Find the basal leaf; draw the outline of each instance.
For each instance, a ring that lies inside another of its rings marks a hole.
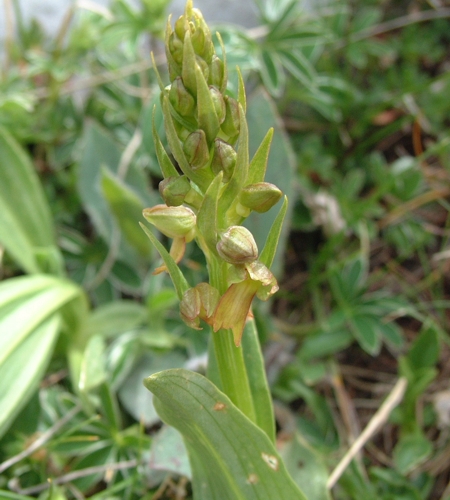
[[[181,431],[187,447],[193,474],[193,489],[196,500],[299,500],[306,499],[288,474],[284,465],[274,446],[266,435],[234,406],[229,399],[202,375],[182,369],[162,371],[144,380],[144,384],[154,395],[156,408],[163,421]]]

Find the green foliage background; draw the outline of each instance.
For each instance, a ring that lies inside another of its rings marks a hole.
[[[291,201],[273,269],[282,285],[276,301],[255,308],[259,336],[266,348],[268,374],[277,409],[278,451],[286,469],[308,498],[448,499],[448,368],[448,221],[450,186],[450,68],[450,7],[425,1],[332,1],[309,12],[294,0],[256,0],[261,26],[249,32],[235,26],[218,26],[226,48],[232,93],[238,90],[236,63],[241,67],[247,87],[250,149],[253,155],[269,126],[276,127],[266,179],[282,188]],[[191,471],[181,437],[171,428],[162,426],[142,379],[165,369],[191,368],[204,373],[207,333],[189,330],[179,318],[177,296],[166,276],[150,276],[160,262],[138,224],[142,209],[160,202],[156,186],[161,178],[152,133],[152,111],[157,105],[154,125],[165,142],[157,83],[149,55],[152,49],[163,76],[164,58],[161,41],[168,11],[166,1],[142,0],[137,8],[124,0],[113,0],[107,11],[73,7],[56,37],[49,38],[36,22],[25,24],[17,1],[3,0],[12,10],[15,29],[5,43],[0,85],[0,408],[0,498],[191,498]],[[331,490],[326,485],[331,472],[400,377],[409,383],[401,403],[390,414],[380,435],[374,435]],[[183,270],[188,278],[205,274],[205,264],[196,247],[188,247]],[[250,218],[249,224],[260,247],[277,212]],[[161,412],[174,402],[157,400]],[[227,440],[227,432],[215,434],[219,444]],[[148,384],[166,384],[156,376]],[[192,430],[193,441],[204,437]]]

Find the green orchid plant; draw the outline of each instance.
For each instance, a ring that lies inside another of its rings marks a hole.
[[[235,98],[227,90],[227,68],[224,46],[218,33],[217,37],[221,48],[221,57],[216,54],[211,33],[201,14],[188,0],[184,14],[171,26],[170,17],[167,26],[165,43],[170,85],[164,86],[161,76],[157,75],[161,91],[161,102],[168,145],[178,167],[173,164],[153,124],[153,134],[157,155],[164,178],[158,188],[165,203],[143,210],[144,218],[172,241],[170,251],[166,250],[148,227],[141,225],[165,262],[154,273],[169,272],[180,299],[180,314],[185,323],[196,330],[208,324],[213,332],[208,364],[208,377],[248,419],[259,427],[273,444],[275,440],[275,427],[271,397],[266,378],[262,356],[251,308],[254,297],[267,301],[278,289],[278,284],[270,269],[276,250],[287,205],[286,197],[274,222],[263,250],[259,251],[253,235],[243,224],[252,211],[263,213],[272,208],[284,196],[276,186],[264,181],[273,129],[269,130],[253,157],[249,160],[246,96],[242,77],[238,70],[239,87]],[[189,285],[178,264],[183,258],[186,245],[194,240],[205,255],[209,281]],[[155,377],[149,377],[144,383],[159,398],[161,393]],[[214,409],[225,407],[225,403],[215,403]],[[168,413],[161,408],[162,419]]]
[[[180,299],[180,314],[186,324],[199,331],[206,325],[212,330],[207,375],[209,379],[186,370],[166,370],[145,379],[144,384],[154,395],[155,406],[162,420],[178,429],[183,436],[192,466],[194,498],[257,498],[304,499],[303,495],[288,474],[275,448],[275,419],[260,346],[251,308],[254,297],[267,301],[278,289],[277,281],[269,268],[274,258],[287,206],[286,196],[270,230],[264,248],[260,253],[252,233],[242,224],[252,211],[264,213],[278,203],[284,195],[276,186],[264,181],[273,129],[269,130],[251,160],[249,156],[244,82],[238,70],[239,87],[236,98],[227,92],[227,68],[224,46],[218,33],[221,57],[216,54],[210,31],[201,14],[188,0],[185,11],[172,28],[169,17],[166,32],[166,53],[171,84],[165,87],[158,73],[167,142],[179,169],[172,162],[153,124],[153,136],[159,163],[164,177],[159,186],[164,203],[144,210],[143,217],[173,242],[168,252],[148,227],[140,224],[165,262],[154,273],[169,272]],[[194,240],[205,255],[209,281],[189,285],[178,264],[182,259],[187,245]]]
[[[143,210],[143,217],[163,234],[172,239],[169,255],[157,244],[165,263],[155,270],[155,274],[166,271],[170,273],[181,300],[180,307],[181,317],[192,328],[201,329],[201,320],[212,327],[216,359],[224,390],[250,418],[254,412],[249,403],[252,399],[245,387],[246,374],[240,347],[246,321],[252,317],[251,306],[254,296],[265,301],[278,290],[277,281],[269,269],[273,259],[286,206],[285,202],[264,250],[260,255],[252,233],[242,225],[251,212],[266,212],[280,200],[282,193],[276,186],[264,181],[273,129],[269,130],[253,159],[249,162],[245,88],[240,74],[237,100],[227,93],[227,66],[223,44],[218,34],[223,56],[216,55],[211,33],[200,12],[188,1],[183,15],[176,22],[173,30],[169,20],[166,31],[166,53],[171,84],[165,87],[159,74],[162,107],[168,144],[181,172],[173,165],[154,127],[153,131],[157,154],[164,178],[158,188],[165,203]],[[189,286],[177,265],[183,257],[186,245],[194,239],[205,255],[209,274],[209,282]],[[152,234],[143,226],[150,239],[156,243]],[[241,405],[243,394],[249,400]]]

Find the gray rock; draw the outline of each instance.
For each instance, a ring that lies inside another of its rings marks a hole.
[[[201,10],[207,22],[216,23],[232,23],[247,27],[254,27],[257,23],[257,10],[253,2],[240,0],[194,0],[194,6]],[[69,7],[74,4],[74,0],[18,0],[26,23],[32,18],[36,18],[39,22],[50,35],[54,35],[57,31]],[[184,9],[185,0],[174,0],[168,9],[168,13],[172,12],[175,19],[181,15]],[[0,9],[0,41],[4,40],[5,34],[5,10],[3,5]],[[111,0],[89,0],[92,2],[102,6],[107,6]],[[133,4],[138,5],[137,0],[128,0]]]

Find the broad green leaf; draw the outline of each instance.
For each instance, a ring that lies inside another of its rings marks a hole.
[[[288,474],[282,460],[267,436],[238,410],[225,395],[218,390],[209,380],[199,374],[182,369],[162,371],[144,380],[144,384],[155,396],[155,406],[162,420],[179,430],[184,438],[192,467],[194,497],[198,500],[294,500],[306,499]]]
[[[11,135],[4,129],[0,127],[0,243],[17,263],[21,268],[30,273],[36,273],[44,271],[59,272],[59,254],[55,244],[55,237],[50,210],[36,172],[29,158],[21,147]],[[44,258],[42,262],[38,261],[37,254],[41,254]]]
[[[119,389],[118,396],[121,403],[128,413],[134,417],[136,421],[141,422],[146,426],[151,426],[158,423],[159,418],[154,408],[153,401],[153,396],[142,384],[142,380],[150,374],[159,372],[171,368],[179,368],[183,366],[187,359],[177,351],[170,351],[166,353],[159,354],[148,352],[141,354],[137,360]]]
[[[0,394],[0,406],[2,410],[0,414],[0,437],[4,434],[14,419],[38,388],[50,360],[58,335],[61,323],[59,314],[55,313],[46,318],[34,328],[0,365],[0,375],[2,383],[2,390]]]
[[[48,276],[35,275],[10,279],[0,284],[0,354],[0,375],[4,389],[0,393],[0,436],[4,433],[15,417],[26,404],[38,387],[52,354],[61,325],[61,313],[63,306],[81,296],[82,292],[76,285],[68,281]]]
[[[378,326],[379,321],[376,317],[365,315],[355,315],[348,320],[353,334],[360,345],[365,351],[372,355],[378,354],[381,348],[382,338]]]
[[[395,349],[401,349],[404,345],[404,339],[402,330],[395,322],[384,323],[380,320],[379,326],[379,330],[382,335],[387,343]]]
[[[434,367],[438,360],[439,356],[439,341],[437,331],[433,328],[430,327],[425,329],[414,341],[408,353],[407,358],[412,369],[416,371],[426,368]]]
[[[248,101],[247,118],[249,130],[249,147],[251,154],[256,151],[267,134],[268,126],[274,126],[273,140],[270,151],[265,180],[275,185],[284,192],[290,202],[281,234],[275,259],[272,266],[272,270],[275,275],[280,274],[283,263],[283,259],[290,223],[292,211],[295,204],[294,193],[294,171],[296,163],[296,159],[288,138],[282,126],[279,116],[272,100],[260,86],[254,93],[250,95]],[[262,214],[254,212],[247,218],[245,225],[251,230],[259,249],[263,248],[268,236],[271,227],[277,215],[276,209]]]
[[[177,292],[178,297],[180,301],[185,291],[190,288],[183,274],[180,269],[171,256],[164,247],[148,228],[143,224],[139,223],[142,228],[160,255],[164,262],[168,270],[174,285]]]
[[[433,447],[431,443],[421,432],[419,432],[401,437],[394,450],[393,455],[395,466],[400,473],[405,474],[411,471],[418,465],[426,460],[431,454],[433,450]]]
[[[307,497],[312,500],[331,500],[330,492],[327,487],[327,482],[329,474],[325,459],[307,443],[305,439],[297,433],[290,440],[283,443],[280,453],[288,471]]]
[[[109,205],[110,209],[118,224],[122,233],[127,240],[138,252],[141,256],[149,256],[151,253],[151,247],[150,243],[138,226],[138,222],[141,217],[143,208],[145,207],[142,201],[132,189],[107,169],[103,167],[101,175],[101,185],[104,196]]]
[[[278,53],[282,63],[291,74],[302,84],[309,87],[315,86],[317,83],[317,75],[312,64],[310,62],[303,54],[300,50],[293,51],[291,50],[280,50]]]
[[[78,296],[81,292],[79,288],[71,282],[55,279],[53,283],[49,283],[48,287],[42,289],[37,293],[31,294],[24,290],[22,296],[17,298],[14,302],[10,302],[0,306],[0,332],[5,332],[0,337],[0,365],[4,363],[35,329],[50,316],[57,311],[64,305]],[[16,279],[11,279],[2,283],[0,287],[0,293],[6,291],[10,283]],[[33,276],[29,276],[28,280],[32,280]]]
[[[115,221],[108,202],[101,191],[102,168],[108,169],[112,174],[116,174],[121,160],[121,152],[113,138],[105,131],[94,123],[90,123],[86,129],[83,139],[83,153],[80,161],[78,173],[78,190],[84,207],[92,221],[99,235],[109,244],[111,240]],[[147,206],[152,206],[158,203],[156,195],[147,188],[148,183],[143,171],[131,165],[123,182],[135,192],[138,198]],[[123,241],[120,248],[120,257],[130,263],[136,261],[136,252]],[[137,224],[140,214],[134,222]]]
[[[353,337],[347,329],[341,329],[340,328],[330,331],[322,332],[316,335],[309,335],[302,344],[300,354],[301,359],[306,361],[312,359],[327,356],[341,351],[351,345]]]
[[[263,83],[269,93],[274,97],[279,97],[284,90],[286,77],[281,63],[278,56],[275,52],[263,49],[260,55],[260,72]]]
[[[251,392],[253,399],[253,404],[255,412],[257,425],[264,431],[272,442],[275,442],[275,423],[272,399],[265,371],[265,366],[255,321],[251,320],[246,322],[242,339],[242,348]]]
[[[181,434],[174,428],[170,426],[163,426],[161,430],[156,433],[152,438],[152,442],[149,460],[149,467],[155,470],[167,471],[179,475],[191,478],[191,470],[187,453]]]
[[[89,332],[89,336],[97,334],[107,338],[114,337],[120,334],[131,331],[145,323],[148,315],[148,311],[146,307],[138,303],[131,300],[121,300],[107,303],[96,308],[89,316],[86,325],[86,330]]]
[[[293,11],[298,7],[298,0],[286,0],[288,1],[268,2],[273,4],[271,5],[276,8],[276,11],[272,10],[270,6],[268,6],[268,10],[270,13],[270,19],[274,21],[270,23],[270,30],[267,39],[276,42],[278,38],[280,32],[284,31],[285,25],[286,20],[288,20],[288,25],[287,29],[289,29],[291,20],[295,15]]]
[[[34,500],[32,499],[36,497],[31,497],[13,493],[7,491],[1,490],[0,491],[0,500]]]
[[[101,194],[100,186],[101,170],[102,166],[109,168],[112,172],[116,172],[120,161],[120,151],[115,141],[104,131],[96,124],[92,123],[86,128],[83,140],[82,156],[80,162],[78,174],[78,189],[83,205],[95,226],[99,234],[108,242],[110,241],[113,225],[113,219],[106,201]]]
[[[105,368],[105,352],[106,346],[103,338],[97,334],[89,338],[82,357],[78,385],[80,391],[87,393],[101,385],[106,380],[107,376]]]

